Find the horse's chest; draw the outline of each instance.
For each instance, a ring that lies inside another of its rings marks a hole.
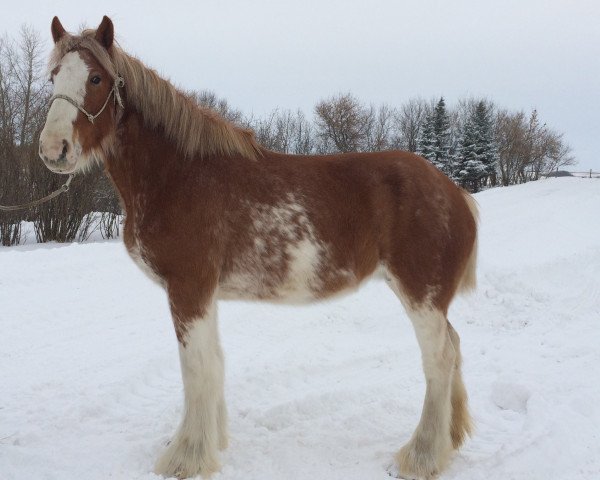
[[[125,230],[125,244],[129,255],[139,268],[152,280],[162,286],[164,286],[164,281],[158,273],[151,259],[150,253],[137,233],[134,228],[129,231]]]

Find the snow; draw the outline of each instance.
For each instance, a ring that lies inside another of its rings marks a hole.
[[[476,194],[481,212],[479,287],[476,293],[456,300],[449,317],[462,337],[465,379],[477,428],[475,434],[453,460],[443,479],[600,479],[600,348],[600,181],[562,177]],[[181,419],[182,391],[176,342],[163,292],[134,267],[119,241],[65,245],[32,245],[0,249],[0,479],[158,479],[151,467]],[[353,296],[304,308],[225,302],[220,305],[221,336],[226,357],[226,392],[230,417],[230,446],[222,455],[223,468],[214,480],[345,479],[390,480],[386,472],[394,452],[409,438],[419,418],[424,390],[419,354],[412,328],[398,301],[383,283],[373,281]]]

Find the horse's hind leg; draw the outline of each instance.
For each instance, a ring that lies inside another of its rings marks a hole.
[[[397,472],[402,478],[413,479],[429,479],[434,477],[444,469],[454,448],[451,433],[453,376],[456,368],[457,352],[448,327],[445,312],[427,300],[416,302],[409,301],[396,278],[390,277],[388,282],[404,305],[414,328],[421,351],[422,361],[426,382],[426,392],[420,421],[409,442],[399,450],[395,458]]]
[[[448,331],[446,319],[443,312],[431,306],[424,306],[406,309],[413,324],[421,350],[423,367],[426,380],[426,393],[420,421],[410,440],[396,455],[396,465],[401,476],[405,478],[431,478],[443,470],[449,459],[452,449],[452,442],[450,433],[451,415],[451,387],[456,358],[456,353]]]
[[[472,423],[467,404],[467,393],[463,382],[461,369],[462,365],[462,357],[460,349],[460,339],[458,334],[449,322],[447,324],[449,334],[456,353],[455,366],[454,373],[452,377],[451,398],[452,415],[451,420],[451,437],[454,450],[458,449],[463,443],[467,435],[471,435],[472,431]]]
[[[185,398],[183,419],[177,432],[164,453],[156,464],[155,471],[167,477],[188,478],[199,474],[206,477],[219,469],[218,449],[226,446],[226,415],[223,394],[224,363],[218,336],[216,305],[212,299],[199,308],[196,300],[192,309],[187,306],[193,304],[182,301],[181,295],[170,285],[169,294],[173,316],[178,335],[180,359]],[[199,291],[194,291],[195,301]]]

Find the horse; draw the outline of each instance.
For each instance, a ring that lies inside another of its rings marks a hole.
[[[424,159],[410,152],[395,151],[305,156],[276,153],[260,146],[251,131],[241,128],[200,104],[115,44],[113,22],[105,15],[97,29],[86,29],[77,34],[67,33],[56,16],[50,27],[54,43],[48,64],[54,91],[39,142],[39,156],[52,172],[68,174],[84,171],[101,161],[118,192],[125,212],[124,243],[132,260],[166,291],[178,344],[185,402],[182,423],[154,467],[157,474],[182,478],[198,475],[206,477],[219,470],[219,451],[228,445],[227,413],[224,395],[224,361],[217,325],[217,300],[237,299],[303,304],[354,291],[369,278],[382,277],[400,301],[412,322],[420,348],[427,388],[421,418],[409,441],[393,456],[392,471],[404,478],[429,479],[442,472],[472,429],[462,375],[459,337],[447,318],[448,308],[455,295],[475,288],[477,247],[477,208],[473,198]]]

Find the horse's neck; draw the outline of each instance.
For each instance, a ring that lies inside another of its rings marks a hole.
[[[138,112],[132,112],[122,121],[117,138],[117,146],[114,151],[106,160],[106,169],[118,190],[124,203],[127,215],[132,214],[131,209],[139,207],[140,199],[149,199],[165,191],[165,184],[167,180],[172,181],[177,174],[177,154],[175,146],[161,135],[145,126]]]

